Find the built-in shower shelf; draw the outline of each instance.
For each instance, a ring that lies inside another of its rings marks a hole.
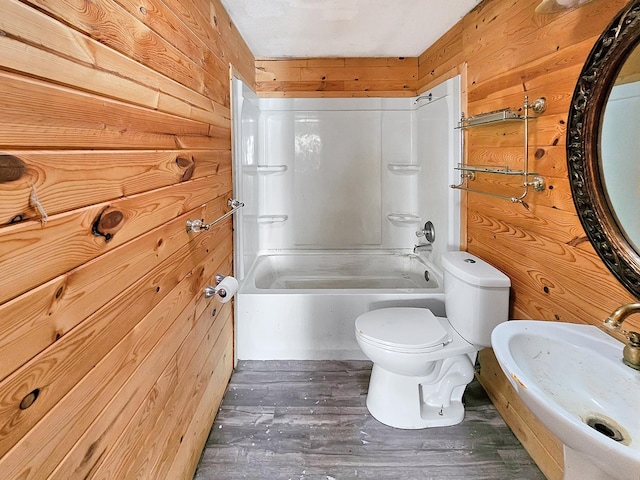
[[[387,167],[389,171],[395,174],[400,175],[414,175],[419,173],[421,169],[421,165],[411,164],[406,164],[390,163]]]
[[[421,218],[419,215],[411,213],[392,213],[387,215],[387,220],[394,224],[399,225],[404,225],[417,224],[421,223]]]
[[[260,174],[264,175],[268,174],[281,173],[287,171],[288,167],[285,165],[252,165],[248,166],[244,166],[243,169],[244,172],[251,175]]]
[[[260,215],[257,220],[259,224],[267,224],[280,223],[284,222],[288,220],[288,215]]]

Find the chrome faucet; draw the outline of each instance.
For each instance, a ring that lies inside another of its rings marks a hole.
[[[433,224],[431,221],[427,221],[424,225],[424,227],[416,231],[416,236],[419,238],[424,236],[427,243],[425,244],[420,243],[414,247],[413,252],[417,253],[425,251],[430,252],[433,250],[433,245],[432,245],[435,240],[435,229]]]
[[[415,232],[418,238],[424,236],[426,241],[429,243],[433,243],[435,240],[435,227],[431,221],[427,221],[424,225],[424,227]]]
[[[431,252],[433,249],[433,244],[427,243],[429,244],[421,244],[415,245],[413,251],[414,253],[418,253],[424,251]]]
[[[618,308],[604,321],[604,325],[610,329],[614,330],[618,330],[627,337],[628,343],[623,350],[623,363],[632,368],[640,371],[640,333],[632,331],[626,331],[621,328],[622,324],[628,316],[636,313],[640,313],[640,302],[625,304]]]

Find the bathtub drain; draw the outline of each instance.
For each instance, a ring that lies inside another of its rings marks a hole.
[[[597,417],[591,417],[586,420],[587,425],[604,435],[618,442],[622,442],[624,439],[624,437],[620,430],[614,426],[606,419],[601,418]]]

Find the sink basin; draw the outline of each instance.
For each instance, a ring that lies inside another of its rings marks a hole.
[[[523,401],[544,425],[564,443],[565,479],[607,479],[640,480],[640,372],[622,364],[623,344],[594,326],[542,321],[515,320],[498,325],[492,333],[492,346],[500,366]]]

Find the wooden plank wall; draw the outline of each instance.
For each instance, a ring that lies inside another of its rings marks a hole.
[[[418,70],[418,59],[414,57],[400,58],[325,58],[303,59],[256,59],[256,88],[261,97],[387,97],[414,96]]]
[[[252,84],[255,61],[218,0],[95,0],[91,2],[72,0],[0,0],[0,176],[0,475],[3,479],[146,478],[191,478],[233,366],[233,307],[204,299],[201,292],[216,273],[231,274],[232,230],[230,219],[199,235],[185,233],[187,218],[215,219],[226,211],[231,188],[229,63]]]
[[[468,194],[464,208],[466,248],[504,271],[512,279],[511,318],[539,319],[599,325],[613,309],[634,299],[607,270],[587,240],[573,205],[566,167],[565,128],[573,90],[584,61],[599,36],[616,13],[626,4],[626,0],[595,0],[579,9],[540,16],[534,10],[541,0],[485,0],[418,58],[418,77],[392,78],[387,87],[379,85],[382,95],[408,94],[407,89],[397,87],[404,84],[420,93],[459,73],[463,75],[463,91],[466,95],[466,114],[473,114],[505,107],[521,108],[525,93],[532,99],[543,96],[548,100],[548,110],[531,124],[529,152],[532,170],[539,172],[545,179],[547,187],[542,193],[531,192],[526,199],[530,209],[484,195]],[[481,380],[507,421],[549,478],[562,478],[562,452],[559,442],[541,427],[519,399],[500,370],[489,348],[481,353]],[[466,135],[466,148],[470,163],[519,167],[523,158],[523,132],[521,124],[471,129]],[[311,84],[305,73],[310,63],[257,61],[257,85],[260,95],[326,96],[315,77]],[[475,183],[478,187],[512,195],[519,192],[498,176],[479,176]],[[358,70],[344,67],[313,68],[309,74],[334,79],[361,77]],[[377,95],[353,87],[336,84],[330,94],[334,96]],[[640,320],[631,318],[631,327],[640,328]]]

